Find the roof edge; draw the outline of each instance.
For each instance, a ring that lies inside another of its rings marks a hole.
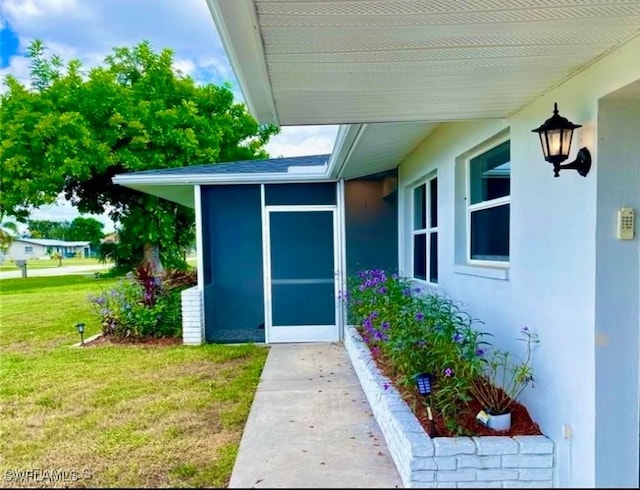
[[[222,43],[236,76],[246,103],[249,110],[259,123],[280,125],[266,64],[266,57],[254,4],[252,0],[205,0],[208,6]]]
[[[324,180],[331,179],[327,171],[315,173],[300,173],[296,172],[292,173],[260,173],[234,174],[194,175],[196,174],[178,176],[174,175],[146,175],[142,176],[131,174],[118,174],[112,177],[112,183],[126,186],[137,185],[141,184],[148,185],[177,185],[184,184],[193,185],[227,183],[270,182],[281,182],[300,180],[300,178],[312,180]]]
[[[349,163],[349,159],[355,148],[362,134],[366,128],[368,124],[350,124],[340,126],[338,132],[328,165],[329,175],[337,179],[341,178],[345,169]]]

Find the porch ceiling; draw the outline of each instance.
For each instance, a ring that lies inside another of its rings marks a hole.
[[[260,122],[282,125],[335,124],[411,121],[440,121],[508,117],[551,88],[560,83],[640,32],[640,0],[283,0],[207,0],[214,19],[250,109]]]

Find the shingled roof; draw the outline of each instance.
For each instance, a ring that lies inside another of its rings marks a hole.
[[[248,160],[224,163],[217,163],[165,169],[141,171],[128,174],[129,175],[156,175],[169,176],[173,175],[178,176],[187,175],[233,174],[272,173],[287,173],[290,167],[321,167],[329,161],[330,154],[319,155],[281,158],[276,158],[257,160]]]

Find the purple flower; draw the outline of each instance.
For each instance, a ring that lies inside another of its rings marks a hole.
[[[388,382],[385,382],[383,385],[384,390],[388,390],[390,386]]]
[[[446,368],[444,371],[444,376],[447,377],[452,377],[454,373],[453,369],[449,368]]]
[[[379,294],[384,294],[388,291],[386,287],[383,286],[379,288],[378,291]]]
[[[484,349],[480,348],[479,347],[476,351],[476,355],[480,357],[483,357],[485,353]]]
[[[365,290],[365,285],[360,285],[358,289],[360,290],[358,291],[362,291],[361,292]]]
[[[376,356],[378,355],[380,351],[379,347],[375,346],[371,348],[371,351],[372,355]]]
[[[523,327],[521,331],[523,332],[521,333],[528,333],[529,331],[528,327],[526,326],[524,327]]]
[[[422,321],[424,318],[424,313],[420,312],[418,312],[417,314],[416,312],[415,319],[418,321]]]
[[[374,310],[375,311],[371,312],[370,317],[371,319],[375,319],[378,318],[379,314],[378,311]]]
[[[411,293],[411,292],[410,288],[405,288],[403,292],[403,293],[405,296],[409,296]]]
[[[382,329],[386,330],[390,328],[390,323],[385,321],[386,322],[383,322],[381,326],[382,328]]]
[[[460,333],[456,333],[453,337],[453,341],[457,343],[461,343],[463,341],[463,337]]]

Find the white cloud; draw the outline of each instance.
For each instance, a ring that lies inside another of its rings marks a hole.
[[[265,146],[271,157],[275,158],[281,156],[288,157],[312,155],[327,154],[332,152],[338,127],[336,126],[310,126],[296,127],[282,127],[280,134],[275,137]]]

